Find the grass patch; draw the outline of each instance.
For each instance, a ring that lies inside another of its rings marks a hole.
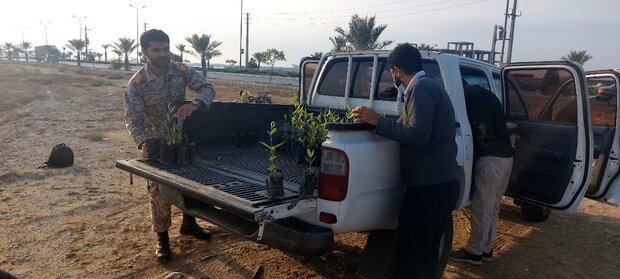
[[[2,116],[0,116],[0,124],[3,124],[21,119],[25,117],[28,117],[32,115],[30,113],[22,112],[14,112],[12,113],[6,113]]]
[[[104,137],[104,133],[100,131],[89,131],[81,137],[81,138],[94,142],[98,142],[103,141]]]

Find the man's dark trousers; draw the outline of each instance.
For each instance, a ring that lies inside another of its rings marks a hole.
[[[439,261],[439,248],[442,235],[452,220],[452,213],[459,195],[460,190],[459,181],[455,180],[449,182],[432,185],[408,185],[405,195],[400,208],[399,217],[398,242],[395,278],[418,279],[434,278],[437,274],[436,268]],[[450,238],[444,241],[451,241]]]

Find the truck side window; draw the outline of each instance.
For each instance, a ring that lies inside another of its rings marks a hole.
[[[358,61],[354,60],[353,67],[353,84],[351,90],[350,97],[355,98],[368,99],[370,95],[372,79],[373,67],[373,60],[370,59],[366,61]]]
[[[308,91],[310,87],[311,82],[315,72],[318,65],[318,63],[308,63],[304,65],[304,69],[305,77],[303,81],[304,82],[303,87],[303,88],[305,92],[300,93],[305,95],[304,99],[307,100],[308,98]]]
[[[470,85],[477,85],[481,87],[482,88],[492,91],[489,80],[488,80],[487,76],[483,71],[476,69],[468,67],[460,67],[461,77]]]
[[[499,73],[493,73],[492,75],[493,79],[497,92],[503,92],[503,90],[501,82],[501,77]],[[500,96],[502,95],[501,93]]]
[[[614,78],[610,77],[596,77],[587,79],[588,87],[588,91],[590,99],[591,121],[593,126],[602,126],[615,127],[616,121],[617,93],[617,84]]]
[[[321,95],[343,97],[345,96],[347,74],[348,64],[348,59],[336,59],[329,61],[326,67],[326,73],[322,79],[319,85],[317,94]]]
[[[386,101],[396,101],[397,96],[398,92],[394,86],[394,82],[387,61],[383,60],[384,61],[379,61],[380,66],[379,71],[380,75],[378,81],[378,88],[376,91],[374,98],[375,100]],[[439,66],[436,61],[428,60],[423,60],[423,65],[422,65],[427,77],[434,79],[443,89],[444,86]],[[400,100],[401,102],[404,100]]]
[[[510,114],[510,119],[543,122],[552,122],[558,124],[576,125],[577,121],[577,113],[575,81],[570,71],[563,69],[548,69],[526,70],[517,69],[507,71]],[[524,115],[528,118],[523,119]]]

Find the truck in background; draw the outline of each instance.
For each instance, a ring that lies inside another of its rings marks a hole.
[[[41,46],[36,46],[35,49],[35,58],[37,62],[59,63],[60,54],[59,50],[53,45],[43,45]]]

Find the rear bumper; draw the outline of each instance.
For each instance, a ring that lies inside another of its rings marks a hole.
[[[258,241],[259,227],[259,223],[245,218],[214,206],[206,202],[191,197],[173,188],[164,185],[160,185],[160,191],[163,197],[179,208],[184,212],[197,217],[203,219],[227,230],[238,234],[250,240],[275,248],[295,254],[313,256],[322,255],[329,252],[333,249],[334,241],[333,231],[331,229],[320,227],[292,218],[287,218],[271,222],[264,223],[264,228],[262,238]]]

